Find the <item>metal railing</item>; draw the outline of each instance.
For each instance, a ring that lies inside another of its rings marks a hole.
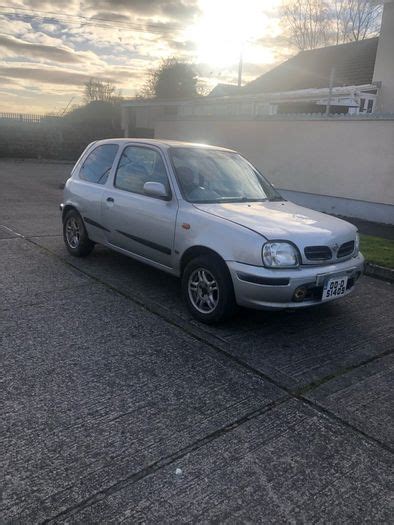
[[[8,120],[21,122],[26,123],[40,123],[45,120],[50,119],[54,119],[61,118],[57,116],[49,114],[46,115],[42,114],[32,114],[18,113],[4,112],[0,112],[0,120]]]

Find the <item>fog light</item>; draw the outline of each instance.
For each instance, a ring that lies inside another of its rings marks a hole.
[[[307,289],[305,286],[301,286],[296,289],[293,296],[293,301],[298,302],[302,302],[305,298],[307,294]]]

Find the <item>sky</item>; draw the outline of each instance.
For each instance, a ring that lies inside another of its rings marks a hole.
[[[278,13],[279,0],[15,0],[11,2],[0,0],[0,112],[45,113],[61,114],[68,105],[83,104],[83,85],[91,77],[113,82],[125,98],[132,98],[142,87],[150,69],[158,67],[162,59],[174,56],[196,64],[199,76],[209,89],[219,83],[236,83],[239,57],[242,48],[244,63],[243,81],[252,80],[291,54],[281,29]]]

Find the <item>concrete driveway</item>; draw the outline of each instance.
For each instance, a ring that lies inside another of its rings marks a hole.
[[[272,313],[244,311],[232,322],[212,329],[193,321],[181,303],[178,280],[98,246],[87,259],[72,259],[62,245],[59,207],[62,186],[72,168],[68,164],[2,160],[0,164],[0,302],[1,392],[0,468],[3,473],[1,511],[1,522],[133,523],[138,522],[362,522],[389,523],[390,479],[393,456],[393,397],[394,297],[392,284],[364,277],[354,294],[340,302],[305,311]]]

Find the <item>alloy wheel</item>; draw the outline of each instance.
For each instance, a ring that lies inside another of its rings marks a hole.
[[[80,241],[81,230],[77,220],[76,221],[75,217],[71,217],[67,220],[66,227],[66,238],[68,243],[70,247],[74,249],[78,248]]]
[[[204,268],[198,268],[191,273],[188,282],[188,292],[190,300],[195,309],[204,314],[211,314],[216,308],[219,301],[219,289],[217,281],[211,272]]]

